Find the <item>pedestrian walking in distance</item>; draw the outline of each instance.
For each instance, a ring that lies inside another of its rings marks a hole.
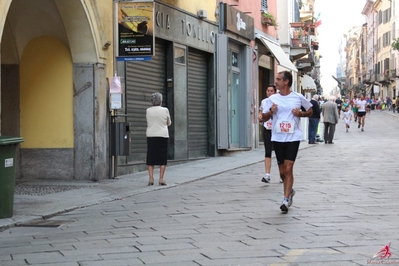
[[[271,133],[272,125],[272,120],[270,119],[267,121],[263,121],[262,118],[262,112],[266,103],[269,99],[268,100],[269,97],[277,92],[276,88],[274,84],[267,86],[266,93],[266,98],[262,100],[261,105],[259,109],[259,113],[258,118],[261,123],[262,121],[263,129],[263,139],[265,151],[265,157],[264,161],[265,169],[265,175],[261,180],[262,182],[269,183],[271,179],[270,177],[271,165],[271,160],[273,147],[271,139],[272,131]],[[283,181],[280,178],[281,182]]]
[[[335,102],[337,106],[338,114],[339,118],[341,116],[341,112],[342,104],[343,103],[341,99],[339,98],[338,97],[335,101]]]
[[[324,138],[325,144],[334,144],[333,140],[336,126],[339,120],[338,111],[336,105],[333,101],[332,99],[331,99],[324,104],[322,110],[324,125]]]
[[[288,71],[278,72],[275,83],[279,93],[270,96],[268,101],[265,105],[262,116],[263,120],[267,121],[272,117],[272,138],[280,176],[284,184],[283,199],[280,210],[286,213],[292,204],[295,193],[293,186],[294,181],[293,168],[297,155],[300,143],[302,139],[302,133],[300,119],[302,117],[308,117],[312,115],[312,105],[303,95],[291,91],[292,79],[292,74]],[[307,111],[301,111],[302,106]]]
[[[148,185],[150,186],[154,184],[154,165],[160,165],[159,185],[166,186],[166,182],[164,180],[164,175],[167,163],[167,153],[168,141],[169,137],[168,128],[171,124],[171,120],[168,108],[162,107],[162,93],[153,93],[151,96],[151,101],[153,106],[146,109],[147,131],[146,129],[147,143],[147,155],[146,162],[148,169],[149,178]]]
[[[318,95],[315,95],[311,98],[313,99],[309,102],[312,104],[312,116],[309,117],[308,136],[308,143],[311,144],[318,144],[318,142],[316,142],[316,139],[317,131],[320,119],[320,109],[318,101]]]

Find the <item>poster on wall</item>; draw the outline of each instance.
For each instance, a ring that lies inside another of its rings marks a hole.
[[[116,57],[124,58],[124,60],[149,60],[154,54],[154,43],[155,39],[154,32],[154,1],[127,1],[125,2],[118,2],[117,7],[117,36],[116,36],[118,44]]]
[[[111,95],[113,93],[122,93],[122,91],[121,80],[119,76],[114,76],[116,77],[111,77],[110,80],[110,91]]]

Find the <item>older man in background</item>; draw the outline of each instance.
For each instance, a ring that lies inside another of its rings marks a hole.
[[[330,100],[323,104],[322,112],[323,116],[324,126],[324,138],[325,144],[334,144],[333,140],[335,131],[336,124],[338,123],[339,119],[337,107],[337,106],[331,98]]]

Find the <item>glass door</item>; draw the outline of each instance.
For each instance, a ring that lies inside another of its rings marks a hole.
[[[230,147],[239,147],[239,73],[233,71],[231,77],[231,84],[229,92],[229,139]]]

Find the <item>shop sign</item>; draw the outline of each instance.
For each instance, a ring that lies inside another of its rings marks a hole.
[[[177,42],[183,45],[186,45],[210,52],[214,52],[215,50],[216,34],[217,36],[218,27],[206,21],[199,19],[193,15],[187,14],[159,3],[155,3],[155,17],[154,21],[155,25],[155,33],[157,37],[172,41]]]
[[[254,39],[254,21],[253,17],[250,16],[227,4],[224,4],[225,17],[225,21],[224,22],[226,30],[233,32],[247,39],[252,40]]]
[[[273,69],[272,61],[270,57],[266,55],[260,55],[259,60],[259,61],[258,65],[265,68],[269,69]]]

